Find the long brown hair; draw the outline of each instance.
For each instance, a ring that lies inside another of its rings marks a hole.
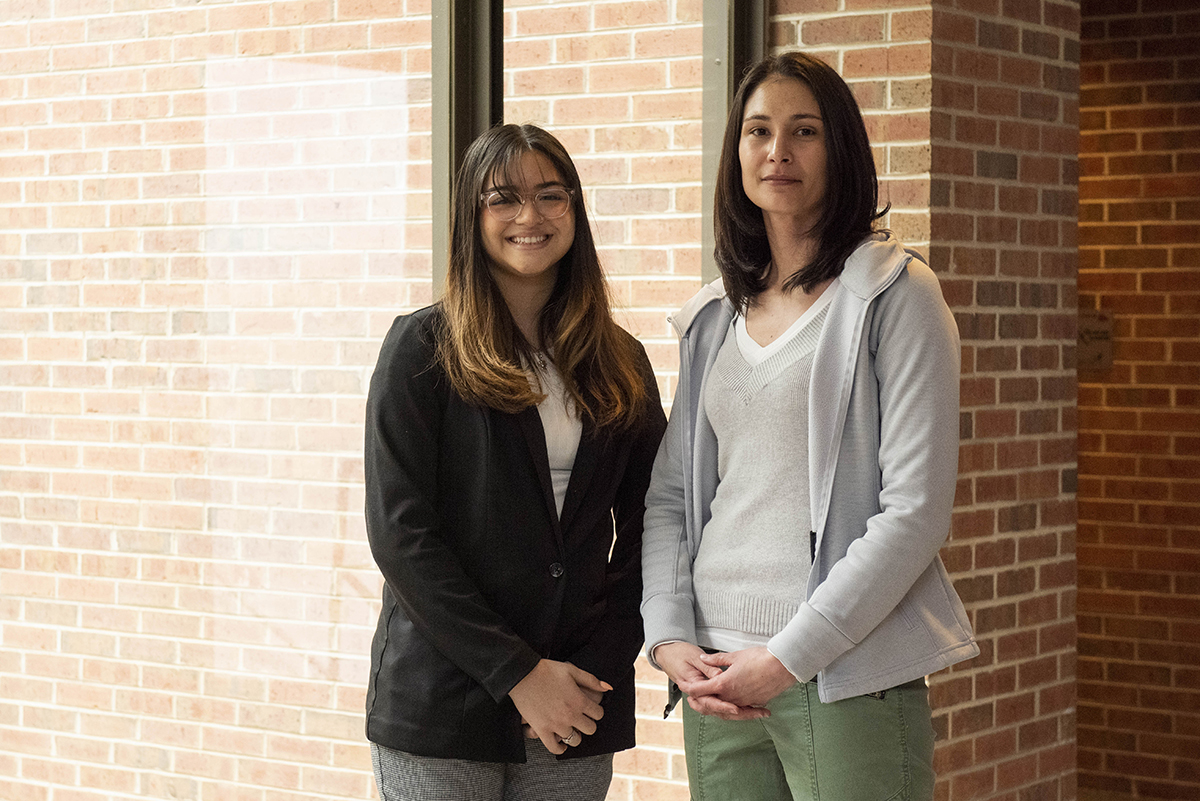
[[[827,178],[823,212],[813,231],[820,241],[814,260],[787,277],[783,288],[808,291],[822,281],[840,275],[847,257],[875,228],[875,223],[888,209],[879,210],[877,175],[868,137],[858,104],[842,77],[825,62],[801,52],[789,52],[763,59],[752,67],[743,78],[731,104],[718,169],[714,211],[715,257],[730,299],[741,312],[766,286],[766,269],[771,259],[762,212],[744,193],[739,148],[745,107],[752,94],[770,77],[783,77],[798,80],[809,88],[817,101],[825,127]]]
[[[624,426],[634,421],[648,401],[637,342],[618,327],[611,317],[610,297],[588,222],[579,175],[567,151],[555,137],[537,126],[508,124],[489,129],[469,146],[455,181],[452,209],[449,265],[442,304],[444,324],[437,355],[455,391],[467,401],[513,413],[540,402],[545,396],[533,388],[522,366],[534,363],[534,350],[518,328],[491,273],[480,230],[480,195],[491,182],[509,184],[524,154],[535,152],[547,157],[571,193],[575,233],[571,247],[558,265],[556,283],[538,319],[538,337],[552,356],[575,408],[599,426]]]

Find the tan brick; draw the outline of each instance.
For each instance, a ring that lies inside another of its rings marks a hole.
[[[515,96],[558,94],[581,94],[585,86],[585,71],[582,67],[570,66],[551,66],[553,67],[514,70],[510,76],[512,91]]]
[[[632,51],[632,38],[629,32],[609,33],[589,33],[583,36],[564,36],[556,37],[553,44],[557,61],[579,62],[601,61],[611,59],[628,58]],[[506,42],[506,59],[508,45]]]
[[[579,4],[543,9],[518,9],[514,16],[514,32],[517,36],[538,35],[559,35],[579,32],[587,30],[590,15],[588,5]]]
[[[628,120],[630,112],[630,98],[622,96],[581,99],[565,99],[551,101],[551,116],[555,125],[570,125],[621,122]]]
[[[265,2],[248,2],[232,6],[218,7],[211,10],[208,15],[208,30],[214,31],[221,30],[241,30],[249,28],[261,28],[266,27],[270,24],[271,10],[271,3]]]
[[[627,64],[604,64],[591,66],[588,70],[587,90],[591,92],[600,93],[657,89],[666,88],[666,65],[651,63],[629,63]]]
[[[595,24],[597,28],[632,28],[664,24],[669,20],[669,4],[664,0],[632,0],[625,2],[613,2],[597,4],[594,10]]]
[[[701,38],[702,28],[698,26],[672,26],[667,28],[638,31],[634,33],[633,55],[637,58],[663,58],[697,56],[701,51]]]
[[[637,182],[695,181],[700,175],[700,159],[698,155],[670,156],[636,157],[631,160],[631,177]]]

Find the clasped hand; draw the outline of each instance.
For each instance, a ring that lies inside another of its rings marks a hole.
[[[770,711],[763,707],[772,699],[796,682],[795,677],[764,647],[755,647],[727,653],[708,654],[693,644],[681,642],[659,645],[654,652],[655,660],[688,697],[688,703],[698,713],[716,716],[726,720],[749,720],[770,716]]]
[[[576,730],[581,735],[590,735],[596,732],[596,722],[602,718],[604,711],[600,703],[604,693],[613,689],[609,684],[568,662],[542,659],[529,674],[510,690],[509,695],[521,716],[525,737],[540,739],[549,751],[555,754],[564,753],[567,747],[562,740],[574,738]]]

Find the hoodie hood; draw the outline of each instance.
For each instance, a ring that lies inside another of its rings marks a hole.
[[[905,248],[887,232],[880,232],[867,237],[847,258],[840,279],[842,286],[858,297],[869,300],[891,284],[912,258],[924,263],[924,259],[919,253]],[[668,318],[680,338],[686,334],[702,310],[711,303],[725,299],[726,293],[722,279],[718,278],[700,289],[680,310]]]
[[[722,279],[718,279],[704,286],[691,298],[684,305],[678,312],[668,316],[668,320],[675,329],[678,336],[682,338],[688,331],[701,311],[711,303],[723,300],[726,295]]]
[[[919,253],[905,248],[887,232],[880,232],[867,237],[847,258],[840,278],[842,286],[860,298],[869,300],[891,284],[912,258],[926,263]]]

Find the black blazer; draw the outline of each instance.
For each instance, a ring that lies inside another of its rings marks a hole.
[[[397,318],[383,343],[367,400],[365,450],[366,516],[369,545],[385,579],[381,614],[372,649],[365,724],[369,741],[420,755],[498,762],[524,762],[520,717],[507,694],[543,657],[572,663],[612,685],[598,730],[566,755],[583,756],[612,752],[634,746],[634,661],[642,644],[640,554],[645,491],[665,422],[653,373],[642,350],[642,366],[651,403],[635,427],[621,433],[596,429],[585,421],[560,521],[557,515],[540,415],[533,406],[515,415],[471,405],[455,393],[433,355],[441,309],[437,305]]]

